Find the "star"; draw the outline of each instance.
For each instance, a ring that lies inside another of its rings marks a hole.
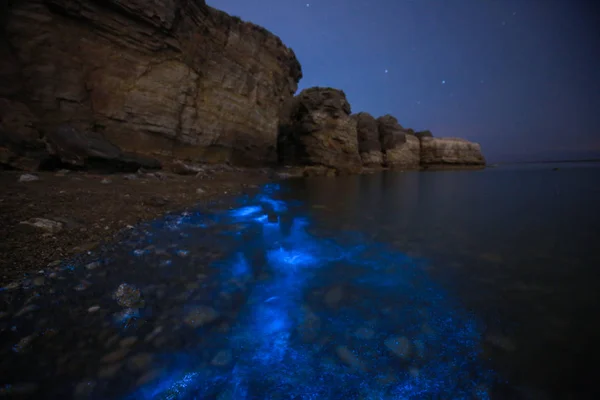
[[[421,101],[416,101],[416,104],[419,105],[421,104]]]
[[[505,26],[506,25],[506,21],[502,21],[502,25]]]
[[[517,12],[516,11],[511,14],[514,16],[516,16]]]
[[[385,69],[384,73],[385,71],[386,75],[388,73],[388,69]]]
[[[447,82],[444,80],[442,80],[442,84],[445,84]]]
[[[484,80],[480,80],[480,83],[483,84],[484,82]]]
[[[306,7],[310,7],[310,4],[308,3],[307,2]]]

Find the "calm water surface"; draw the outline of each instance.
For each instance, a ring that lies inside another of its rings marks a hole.
[[[398,172],[332,179],[316,178],[268,185],[257,195],[140,225],[123,236],[122,241],[26,279],[0,290],[0,394],[27,398],[220,399],[592,399],[600,394],[596,386],[600,352],[599,253],[594,245],[600,242],[600,185],[600,164],[562,164],[554,165],[505,166],[478,171]]]
[[[596,209],[600,201],[600,164],[596,163],[510,165],[478,171],[456,171],[389,173],[332,180],[297,181],[291,184],[291,197],[306,199],[313,209],[314,221],[319,228],[333,230],[358,230],[377,242],[392,244],[398,250],[415,258],[428,261],[426,268],[431,277],[484,323],[482,342],[485,356],[490,358],[495,369],[512,384],[527,386],[533,398],[542,397],[540,391],[557,398],[593,398],[600,394],[596,381],[600,373],[600,253],[596,244],[600,242],[600,213]]]

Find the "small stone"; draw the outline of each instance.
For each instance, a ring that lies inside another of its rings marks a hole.
[[[487,342],[493,346],[507,352],[512,352],[516,350],[516,347],[512,340],[509,338],[500,334],[494,334],[490,334],[486,335],[485,340]]]
[[[185,324],[194,328],[197,328],[215,321],[219,317],[219,313],[211,307],[207,306],[196,306],[185,316],[184,321]]]
[[[101,180],[101,183],[104,184],[109,184],[113,182],[109,179],[105,178]]]
[[[196,191],[196,193],[200,195],[205,193],[206,192],[205,190],[201,188],[197,188]]]
[[[60,232],[63,228],[63,223],[43,218],[33,218],[26,221],[20,222],[20,225],[25,225],[34,227],[48,233],[56,233]]]
[[[325,297],[325,303],[331,308],[335,308],[342,299],[343,296],[343,292],[341,287],[337,286],[328,291]]]
[[[8,286],[3,287],[3,290],[12,290],[16,289],[20,287],[20,283],[18,282],[13,282],[7,285]]]
[[[156,195],[150,197],[147,202],[150,205],[156,207],[162,207],[166,206],[169,202],[170,201],[166,198],[161,196],[156,196]]]
[[[151,341],[159,334],[163,331],[163,327],[161,326],[157,326],[159,327],[154,328],[154,330],[145,337],[144,340],[145,342],[149,342]]]
[[[96,385],[96,381],[87,380],[77,384],[75,388],[73,393],[75,398],[87,398],[92,394],[94,390]]]
[[[411,352],[411,344],[408,338],[404,337],[391,337],[386,339],[384,343],[387,348],[396,355],[402,359],[406,359],[410,358]]]
[[[49,267],[55,267],[59,265],[63,261],[59,260],[54,260],[56,261],[53,261],[46,265]]]
[[[138,338],[134,336],[129,337],[125,338],[119,342],[119,346],[124,348],[133,346],[138,340]]]
[[[22,174],[19,178],[19,182],[29,182],[38,181],[40,178],[38,176],[31,174]]]
[[[69,172],[70,174],[70,170],[64,169],[60,169],[62,170],[57,171],[56,176],[64,176],[68,174]]]
[[[130,349],[128,348],[120,348],[120,349],[110,353],[104,356],[100,361],[103,363],[114,363],[119,361],[123,359],[129,353]]]
[[[152,363],[154,358],[152,354],[148,353],[140,353],[133,356],[128,359],[127,364],[128,368],[133,371],[141,371],[149,369]]]
[[[19,317],[27,314],[31,312],[35,311],[39,309],[39,306],[32,304],[31,304],[24,307],[20,310],[13,316],[18,317]]]
[[[184,258],[188,256],[189,255],[189,251],[187,250],[178,250],[176,253],[178,257]]]
[[[340,359],[351,367],[363,370],[364,368],[361,361],[345,346],[337,346],[336,349],[336,353]]]
[[[126,180],[137,180],[138,178],[139,177],[135,174],[127,174],[122,177]]]
[[[154,380],[160,376],[161,372],[160,370],[156,369],[148,372],[141,377],[136,381],[136,386],[141,386],[146,384]]]
[[[228,350],[222,350],[217,353],[214,357],[211,362],[212,365],[217,366],[226,366],[231,362],[232,358],[232,354],[231,350],[226,349]]]
[[[97,374],[98,378],[105,379],[109,379],[114,377],[121,367],[120,363],[104,366],[99,369]]]
[[[93,270],[97,268],[101,265],[100,262],[96,261],[97,262],[93,262],[86,265],[85,268],[89,270]]]
[[[34,285],[35,286],[43,286],[45,283],[45,277],[43,276],[39,276],[35,278],[34,278],[32,282]]]
[[[367,327],[361,327],[355,332],[355,336],[361,339],[367,340],[371,339],[375,336],[375,332],[371,329]]]
[[[82,280],[82,282],[75,286],[74,289],[74,290],[79,292],[82,291],[86,290],[90,285],[89,282],[83,282]]]
[[[93,306],[89,308],[88,307],[88,312],[91,313],[98,312],[96,311],[100,310],[100,306],[95,305],[97,306]]]
[[[117,289],[113,296],[119,305],[123,307],[130,308],[142,307],[142,302],[140,290],[134,286],[126,283],[122,283]]]
[[[20,396],[27,395],[31,395],[37,391],[38,387],[37,383],[30,382],[25,383],[19,383],[11,385],[7,385],[3,388],[0,388],[0,396],[9,395],[16,395]]]
[[[18,343],[13,346],[13,351],[17,353],[20,353],[27,350],[31,343],[35,337],[35,335],[31,335],[21,339]]]

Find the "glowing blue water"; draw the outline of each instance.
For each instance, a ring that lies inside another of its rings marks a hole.
[[[493,378],[480,359],[479,348],[480,333],[476,322],[421,270],[415,261],[384,246],[366,242],[359,237],[339,243],[314,237],[306,233],[311,221],[296,217],[287,227],[281,222],[270,222],[267,213],[285,213],[290,207],[272,196],[277,192],[277,185],[270,185],[257,197],[244,200],[240,207],[214,217],[214,221],[239,224],[239,231],[230,234],[236,247],[231,258],[217,261],[221,272],[220,292],[246,290],[249,296],[236,321],[227,334],[197,330],[204,340],[195,353],[162,355],[165,365],[172,366],[162,376],[129,396],[133,399],[413,399],[437,398],[454,399],[489,398],[487,389]],[[213,358],[225,349],[232,352],[231,363],[212,363],[200,354],[210,353]],[[177,220],[175,225],[184,223],[205,226],[211,222],[190,217]]]

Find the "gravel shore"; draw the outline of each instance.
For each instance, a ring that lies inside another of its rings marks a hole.
[[[61,260],[92,249],[110,240],[121,231],[140,222],[149,220],[173,211],[182,211],[227,196],[232,196],[248,192],[269,181],[272,174],[269,170],[234,169],[224,166],[214,166],[192,175],[182,175],[166,172],[140,172],[136,174],[116,174],[104,175],[72,171],[44,172],[29,174],[13,171],[0,171],[0,283],[0,287],[41,269],[58,264]]]

